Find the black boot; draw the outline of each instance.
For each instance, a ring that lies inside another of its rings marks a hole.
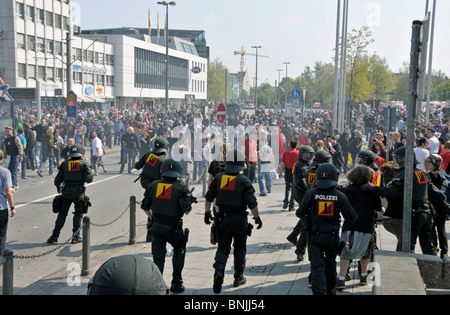
[[[174,283],[173,281],[170,290],[170,292],[175,293],[180,293],[184,292],[185,288],[182,281],[175,281]]]
[[[224,272],[225,266],[223,265],[219,265],[215,267],[214,279],[213,288],[214,293],[218,294],[221,293],[223,281],[224,279]]]
[[[235,281],[234,279],[233,287],[238,287],[245,284],[246,283],[246,279],[243,274],[244,269],[238,269],[240,270],[236,270],[234,275]]]

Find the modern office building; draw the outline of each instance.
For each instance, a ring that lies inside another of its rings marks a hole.
[[[94,39],[113,45],[115,53],[115,64],[116,106],[128,108],[135,104],[145,106],[164,105],[166,84],[165,77],[165,62],[166,58],[165,39],[163,35],[158,37],[155,29],[154,36],[148,37],[148,29],[130,28],[84,30],[79,32],[79,37]],[[208,58],[199,55],[195,42],[201,42],[205,45],[201,50],[206,53],[206,44],[199,39],[204,37],[204,32],[187,31],[169,30],[169,105],[176,107],[185,104],[204,104],[207,99],[207,76]],[[197,34],[194,38],[189,37],[190,32]],[[184,36],[179,38],[173,34],[179,34]]]
[[[70,88],[77,94],[80,105],[96,106],[108,102],[114,102],[115,94],[114,87],[113,46],[108,44],[93,40],[70,36],[70,0],[1,0],[0,5],[0,71],[5,81],[12,88],[40,89],[40,97],[43,106],[55,106],[64,102],[68,92],[67,76],[69,71],[72,77]],[[33,98],[16,98],[15,106],[28,106],[36,103],[39,98],[36,92]],[[69,58],[67,53],[69,48],[68,40],[70,40],[71,52]]]
[[[152,30],[155,36],[150,37],[136,29],[132,28],[80,31],[79,27],[71,26],[71,7],[70,0],[0,0],[0,73],[11,88],[40,89],[40,97],[42,106],[53,106],[64,104],[68,91],[72,90],[77,94],[79,105],[105,109],[111,107],[132,109],[135,105],[149,106],[163,104],[165,100],[165,59],[165,36],[156,36],[156,30]],[[169,105],[176,107],[184,104],[205,103],[207,99],[207,72],[209,47],[207,47],[203,31],[169,31]],[[37,102],[39,98],[35,93],[34,97],[16,99],[16,106],[28,106]],[[71,29],[78,29],[73,35],[69,35]],[[67,81],[68,74],[72,80]],[[71,50],[70,56],[66,53]]]

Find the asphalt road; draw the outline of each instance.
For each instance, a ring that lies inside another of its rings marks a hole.
[[[52,201],[57,192],[53,183],[56,172],[51,177],[46,170],[42,178],[35,172],[28,170],[26,180],[19,179],[19,189],[14,195],[16,210],[16,216],[9,219],[7,238],[7,248],[12,250],[17,257],[14,261],[14,284],[15,290],[25,287],[55,271],[65,268],[68,264],[82,256],[82,244],[65,245],[56,250],[55,248],[69,240],[72,235],[72,206],[57,244],[47,244],[46,241],[53,230],[56,217],[51,208]],[[138,182],[133,183],[139,173],[136,169],[131,174],[127,174],[126,167],[124,174],[119,175],[119,154],[115,146],[116,151],[106,155],[103,159],[108,171],[105,175],[101,170],[99,176],[95,176],[93,183],[87,185],[86,194],[91,198],[92,206],[88,214],[92,223],[90,235],[91,253],[101,249],[108,242],[122,238],[127,242],[129,237],[129,211],[123,214],[129,204],[130,196],[135,196],[139,202],[143,197],[143,190]],[[144,225],[147,217],[137,206],[137,225]],[[27,258],[36,254],[39,257]]]

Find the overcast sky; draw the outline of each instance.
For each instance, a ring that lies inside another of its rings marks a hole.
[[[333,62],[336,32],[337,0],[279,0],[275,1],[259,0],[176,0],[176,6],[169,7],[169,28],[178,29],[204,30],[210,51],[211,60],[218,58],[227,66],[230,72],[238,72],[240,67],[240,55],[235,56],[234,51],[243,48],[250,53],[255,53],[251,46],[262,46],[258,53],[271,58],[258,58],[258,84],[268,80],[273,86],[278,77],[277,69],[282,69],[281,77],[285,76],[286,67],[282,62],[290,62],[287,73],[291,77],[298,77],[306,66],[313,66],[316,61]],[[365,25],[371,28],[375,42],[369,48],[369,52],[376,52],[382,57],[386,58],[391,69],[396,72],[405,60],[409,62],[411,44],[412,24],[413,20],[422,20],[425,16],[427,0],[350,0],[349,21],[349,30],[358,29]],[[83,29],[126,27],[148,27],[148,10],[150,9],[153,23],[151,28],[156,28],[157,13],[160,17],[160,27],[164,27],[165,7],[157,4],[157,0],[152,1],[134,0],[71,0],[78,8],[76,18]],[[433,69],[450,75],[450,20],[450,0],[437,0],[433,65]],[[252,78],[255,74],[255,57],[246,56],[246,66]],[[429,0],[429,11],[433,6],[433,0]]]

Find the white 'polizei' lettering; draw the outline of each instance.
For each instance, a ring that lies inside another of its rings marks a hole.
[[[338,199],[338,197],[334,195],[315,195],[315,199],[317,200],[332,201],[337,201]]]

